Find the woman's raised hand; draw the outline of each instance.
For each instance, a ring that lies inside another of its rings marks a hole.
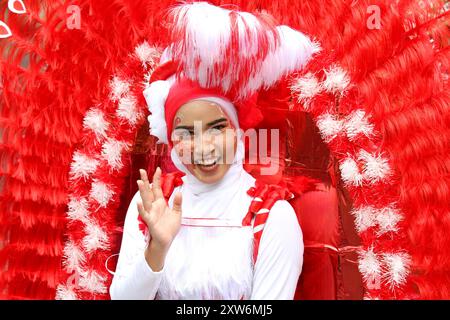
[[[153,176],[153,182],[151,186],[146,171],[142,169],[140,171],[141,180],[136,181],[139,188],[140,196],[142,201],[137,204],[139,215],[146,224],[149,230],[150,236],[150,244],[163,251],[167,251],[180,228],[181,222],[181,210],[182,198],[181,193],[175,194],[172,208],[169,208],[161,188],[161,171],[158,166]]]

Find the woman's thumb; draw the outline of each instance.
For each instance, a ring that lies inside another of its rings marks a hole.
[[[182,194],[179,192],[177,192],[174,197],[172,210],[179,214],[181,214],[182,210]]]

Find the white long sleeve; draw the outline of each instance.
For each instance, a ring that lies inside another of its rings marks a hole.
[[[302,232],[297,220],[295,212],[291,205],[286,201],[277,201],[272,208],[263,231],[254,272],[253,286],[251,299],[256,300],[293,300],[295,291],[302,267],[304,246]]]
[[[283,299],[293,299],[298,279],[301,272],[303,257],[303,250],[302,233],[293,209],[287,201],[277,201],[272,208],[261,238],[257,261],[254,269],[251,299],[258,300]],[[110,288],[111,299],[134,299],[139,300],[154,299],[161,283],[165,269],[158,272],[153,272],[146,262],[144,254],[146,243],[143,235],[139,229],[137,208],[136,203],[140,196],[137,192],[130,204],[125,221],[123,238],[118,262],[112,284]]]
[[[150,267],[146,261],[144,252],[147,244],[143,235],[139,229],[137,205],[137,201],[140,197],[139,193],[136,193],[129,206],[125,220],[123,236],[118,262],[113,280],[110,289],[110,293],[111,299],[118,300],[137,300],[154,299],[161,281],[162,276],[164,269],[158,272],[154,272]]]

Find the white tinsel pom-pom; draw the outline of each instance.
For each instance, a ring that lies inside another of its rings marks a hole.
[[[65,267],[69,273],[74,272],[79,272],[81,269],[82,264],[85,262],[85,256],[83,252],[73,241],[69,240],[65,243],[65,245],[63,250],[64,258],[63,263]]]
[[[135,97],[129,94],[127,94],[119,99],[118,107],[116,112],[119,117],[126,120],[132,126],[136,125],[137,122],[141,116],[142,116],[138,110],[137,105],[137,101]]]
[[[291,86],[291,92],[296,95],[299,103],[303,103],[305,107],[305,111],[307,111],[308,105],[308,100],[312,98],[316,95],[322,91],[322,87],[317,78],[313,74],[309,73],[304,76],[296,79]]]
[[[86,114],[83,121],[83,125],[84,127],[93,131],[98,141],[99,140],[104,139],[106,136],[106,132],[108,128],[109,124],[108,123],[105,119],[104,113],[100,110],[96,108],[91,108]]]
[[[365,282],[372,284],[382,279],[381,278],[382,270],[382,266],[378,258],[377,254],[374,253],[372,247],[366,251],[362,251],[359,255],[359,263],[358,268],[362,275]]]
[[[78,151],[76,151],[73,156],[70,173],[71,179],[85,178],[85,179],[89,177],[92,173],[94,173],[98,165],[98,161],[85,155]]]
[[[409,273],[409,267],[411,260],[409,255],[403,252],[398,253],[389,253],[383,254],[383,261],[384,267],[383,280],[392,288],[404,284]]]
[[[347,135],[350,140],[352,140],[360,134],[365,135],[367,138],[373,134],[374,126],[369,121],[364,110],[359,109],[353,112],[346,118],[345,125],[345,130]]]
[[[350,80],[345,70],[338,66],[333,66],[330,70],[325,70],[326,78],[322,84],[325,89],[330,92],[335,93],[343,93],[350,83]]]
[[[56,295],[55,299],[58,300],[78,300],[78,298],[75,292],[70,288],[65,285],[64,285],[61,284],[57,286],[56,291]]]
[[[317,124],[318,127],[322,137],[327,143],[334,139],[342,130],[343,126],[343,121],[336,118],[336,116],[329,113],[326,113],[318,117]]]
[[[118,78],[120,77],[114,76],[110,83],[110,97],[112,101],[118,101],[120,98],[128,93],[131,85],[127,82],[120,79]]]
[[[91,252],[98,249],[107,249],[109,246],[109,240],[107,235],[105,231],[98,225],[94,222],[88,221],[85,226],[86,235],[83,239],[83,245],[87,252]]]
[[[358,232],[360,233],[366,230],[371,227],[375,226],[377,222],[376,220],[377,210],[374,208],[370,206],[365,206],[352,210],[351,213],[355,218],[355,225]]]
[[[108,163],[112,169],[117,170],[121,169],[123,165],[122,160],[122,155],[127,146],[127,144],[123,142],[113,139],[108,139],[102,146],[102,156]]]
[[[347,184],[355,186],[362,186],[363,176],[358,167],[357,163],[351,158],[347,158],[342,162],[340,164],[340,168],[342,180]]]
[[[90,197],[95,200],[99,203],[101,207],[106,207],[106,206],[109,202],[114,194],[113,190],[111,190],[105,183],[95,180],[92,184],[90,193]]]
[[[149,110],[151,114],[148,118],[150,129],[150,134],[157,137],[159,143],[168,143],[167,130],[167,126],[165,120],[165,114],[164,107],[171,85],[171,81],[167,80],[165,81],[159,80],[161,81],[156,81],[150,84],[148,88],[145,89],[143,93],[148,106]]]
[[[361,150],[357,158],[364,163],[364,167],[363,172],[365,180],[366,179],[372,183],[378,182],[384,179],[390,175],[390,167],[386,158],[384,158],[380,155],[373,155],[367,152],[368,151]]]
[[[159,57],[161,53],[159,49],[157,47],[151,46],[149,45],[147,41],[144,41],[144,42],[135,47],[135,53],[138,58],[142,63],[145,67],[146,64],[150,64],[150,66],[156,65],[155,64]]]
[[[380,235],[389,232],[398,232],[398,224],[403,218],[403,217],[399,210],[391,206],[380,209],[377,213],[376,218],[379,228],[378,234]]]
[[[86,291],[91,293],[95,293],[100,294],[107,293],[106,281],[106,277],[102,276],[101,275],[94,271],[87,271],[82,274],[81,273],[80,282],[80,287]]]
[[[71,220],[75,220],[84,221],[88,216],[88,201],[84,198],[77,199],[71,197],[69,202],[68,205],[68,210],[67,214],[69,219]]]

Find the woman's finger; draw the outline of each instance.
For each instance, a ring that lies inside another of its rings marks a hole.
[[[164,196],[161,187],[161,169],[158,167],[155,172],[153,176],[153,181],[152,188],[154,200],[163,199],[164,199]]]
[[[148,178],[148,175],[146,171],[147,170],[141,169],[139,170],[141,179],[144,183],[145,189],[149,191],[151,191],[150,182]]]
[[[141,201],[138,201],[137,203],[137,207],[139,214],[139,215],[144,222],[147,223],[147,220],[148,218],[146,210],[145,210],[143,205]]]
[[[142,180],[138,180],[137,183],[139,190],[140,196],[142,200],[143,204],[145,210],[149,212],[151,209],[152,204],[153,200],[153,195],[151,191],[147,190],[143,181]]]

